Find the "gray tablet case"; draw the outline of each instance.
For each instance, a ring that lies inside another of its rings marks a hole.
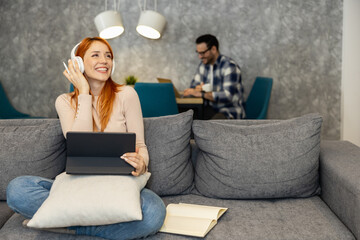
[[[135,169],[124,160],[120,158],[124,153],[131,152],[135,152],[135,145],[136,137],[135,133],[119,133],[97,132],[67,132],[67,155],[66,168],[65,170],[67,174],[99,175],[129,175]]]

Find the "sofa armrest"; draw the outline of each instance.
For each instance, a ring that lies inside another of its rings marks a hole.
[[[345,141],[324,141],[321,143],[320,162],[320,182],[322,190],[321,198],[339,218],[353,233],[357,239],[360,239],[360,148],[352,143]]]

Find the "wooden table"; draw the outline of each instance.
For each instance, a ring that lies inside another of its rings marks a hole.
[[[177,105],[178,104],[201,104],[202,106],[203,102],[203,98],[191,98],[185,97],[183,98],[176,98]]]

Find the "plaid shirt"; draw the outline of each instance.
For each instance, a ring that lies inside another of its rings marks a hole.
[[[220,54],[213,66],[213,90],[212,94],[215,102],[209,101],[210,106],[212,106],[215,111],[223,113],[227,118],[232,119],[239,119],[245,117],[245,111],[243,105],[244,102],[243,97],[243,90],[240,67],[230,58]],[[206,65],[202,63],[198,67],[197,72],[194,77],[191,83],[191,88],[195,88],[195,86],[201,83],[207,84],[211,82],[210,75],[210,65]]]

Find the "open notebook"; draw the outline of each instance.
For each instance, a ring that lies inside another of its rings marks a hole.
[[[165,220],[160,232],[179,234],[199,237],[203,237],[216,225],[218,220],[227,210],[227,208],[200,205],[180,203],[178,204],[169,204],[166,209],[167,211]]]

